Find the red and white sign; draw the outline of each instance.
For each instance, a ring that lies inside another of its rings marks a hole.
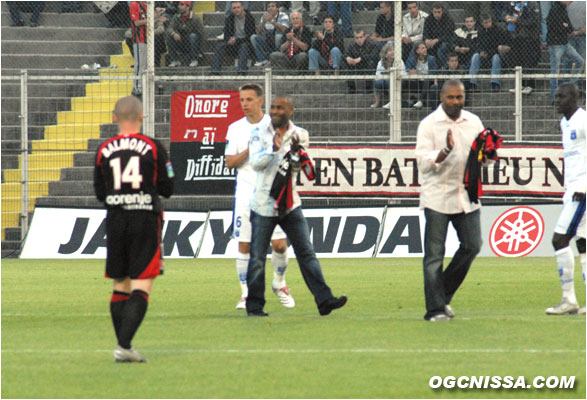
[[[489,240],[492,251],[497,255],[503,257],[522,257],[531,253],[539,245],[544,234],[544,221],[540,213],[533,208],[524,206],[510,209],[499,216],[495,221],[490,232]]]
[[[171,142],[199,142],[206,146],[210,146],[217,142],[225,142],[227,129],[230,124],[244,116],[240,103],[239,91],[225,91],[214,90],[210,91],[197,91],[173,92],[171,100]]]

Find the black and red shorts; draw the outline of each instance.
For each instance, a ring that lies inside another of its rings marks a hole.
[[[161,232],[162,216],[149,211],[127,211],[119,209],[110,209],[107,214],[106,223],[107,245],[106,277],[115,279],[127,277],[134,279],[151,279],[163,273],[162,268]]]

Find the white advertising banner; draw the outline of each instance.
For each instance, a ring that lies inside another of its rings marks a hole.
[[[302,195],[336,196],[372,196],[417,197],[420,189],[418,166],[413,146],[391,145],[316,144],[310,146],[309,153],[316,167],[316,180],[309,182],[302,178],[298,189]],[[498,151],[499,160],[482,170],[483,195],[503,197],[561,197],[564,191],[563,153],[561,145],[526,145],[517,143],[511,146],[505,145]]]
[[[372,208],[310,209],[304,210],[310,231],[310,239],[319,258],[416,257],[422,257],[425,220],[422,211],[417,208],[371,207]],[[105,211],[92,209],[35,208],[35,210],[20,258],[106,258]],[[551,239],[562,205],[549,204],[530,206],[484,206],[481,211],[481,220],[483,244],[480,256],[494,257],[553,256]],[[231,236],[232,211],[214,211],[209,213],[203,212],[166,212],[163,225],[162,240],[165,258],[236,258],[237,243]],[[458,240],[452,225],[447,235],[446,256],[452,256],[458,247]],[[294,257],[293,250],[290,246],[289,256]]]

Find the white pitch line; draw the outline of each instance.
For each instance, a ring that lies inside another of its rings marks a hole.
[[[178,353],[239,354],[307,354],[331,354],[340,353],[363,354],[426,354],[430,353],[453,354],[478,353],[494,353],[498,354],[503,353],[552,354],[585,353],[585,349],[503,349],[498,348],[492,349],[392,349],[379,348],[353,349],[348,348],[334,349],[202,349],[195,348],[175,349],[150,349],[140,348],[147,353]],[[53,354],[92,353],[109,353],[113,350],[101,349],[90,350],[78,349],[2,349],[2,353],[12,353],[16,354],[29,353]]]

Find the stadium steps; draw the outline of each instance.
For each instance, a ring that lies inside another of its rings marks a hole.
[[[20,69],[29,69],[29,75],[109,75],[131,75],[132,58],[122,45],[125,29],[108,28],[108,21],[102,13],[93,13],[93,4],[82,2],[82,13],[58,13],[60,3],[47,3],[37,28],[9,26],[11,22],[6,4],[2,1],[2,76],[19,74]],[[100,123],[111,122],[111,111],[115,102],[119,97],[130,94],[132,80],[118,81],[89,82],[79,81],[29,81],[28,92],[28,115],[30,148],[28,174],[30,182],[29,205],[31,211],[37,197],[49,194],[50,181],[60,179],[62,167],[73,166],[74,154],[78,151],[87,151],[88,139],[100,137]],[[2,238],[4,251],[7,228],[18,226],[21,197],[20,192],[21,169],[20,112],[20,86],[18,81],[3,80],[2,91]],[[104,66],[113,65],[112,59],[120,65],[120,69],[81,70],[80,65],[98,63]],[[22,13],[27,22],[31,14]],[[10,231],[13,236],[19,229]],[[89,112],[98,109],[98,114]]]

